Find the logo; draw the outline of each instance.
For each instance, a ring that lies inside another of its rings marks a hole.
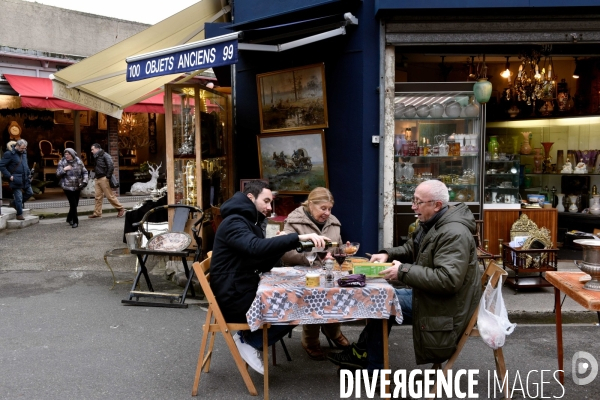
[[[592,382],[598,374],[598,363],[594,356],[587,352],[583,351],[577,351],[572,358],[572,378],[575,384],[580,385],[586,385]]]

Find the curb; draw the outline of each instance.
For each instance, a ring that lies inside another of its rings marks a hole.
[[[513,323],[528,324],[549,324],[554,325],[556,321],[556,314],[552,311],[508,311],[509,320]],[[589,324],[598,325],[599,321],[599,318],[596,313],[587,311],[562,311],[561,315],[563,324]]]
[[[31,210],[29,214],[37,216],[41,219],[62,218],[62,217],[66,218],[68,214],[68,211],[64,212],[47,212],[42,209],[38,209],[34,210]],[[93,214],[93,210],[88,211],[78,211],[77,215],[81,217],[82,216],[87,216]],[[113,208],[108,209],[103,209],[102,213],[117,213],[118,211]]]

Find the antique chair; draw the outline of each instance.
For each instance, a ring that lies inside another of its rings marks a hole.
[[[75,142],[70,140],[68,140],[64,142],[64,148],[70,148],[75,149]]]
[[[485,271],[486,265],[486,260],[491,260],[495,258],[495,256],[487,251],[482,247],[481,232],[481,227],[483,223],[483,220],[476,220],[476,230],[475,234],[473,234],[476,245],[477,255],[478,261],[481,265]]]
[[[140,221],[132,225],[137,228],[149,242],[153,237],[152,233],[148,232],[146,228],[146,222],[153,214],[162,210],[174,210],[170,231],[161,235],[179,232],[184,232],[187,224],[196,218],[191,228],[196,245],[181,250],[163,249],[134,248],[129,251],[137,256],[140,267],[134,280],[128,299],[120,301],[124,304],[146,306],[175,307],[187,308],[185,301],[188,289],[194,297],[195,293],[192,281],[194,275],[193,271],[188,269],[187,258],[193,254],[195,263],[202,257],[202,239],[199,233],[198,227],[204,219],[203,211],[199,207],[177,204],[158,206],[148,211]],[[149,255],[175,257],[180,257],[187,280],[184,290],[181,294],[154,292],[145,263]],[[166,299],[170,303],[139,302],[140,297],[150,297]],[[143,274],[149,291],[135,290]]]
[[[444,376],[447,376],[447,371],[451,369],[469,338],[479,336],[479,332],[476,326],[478,315],[479,305],[475,310],[469,322],[458,343],[455,351],[450,358],[442,368],[442,364],[434,364],[432,369],[442,369]],[[481,282],[483,292],[489,280],[494,287],[497,286],[501,276],[504,280],[509,274],[501,268],[492,260],[488,265],[483,274]],[[502,348],[503,347],[493,350],[496,369],[498,373],[500,381],[503,381],[506,374],[506,368]],[[435,396],[437,389],[437,385],[435,385],[430,393]],[[505,394],[506,398],[510,398],[508,391],[508,384],[505,387]]]
[[[203,369],[206,374],[210,369],[210,364],[213,353],[213,349],[216,333],[220,332],[223,336],[226,343],[234,359],[236,365],[251,395],[256,396],[258,393],[248,372],[247,366],[245,362],[242,358],[233,339],[233,334],[238,330],[250,330],[249,325],[244,323],[227,323],[224,318],[210,286],[210,269],[211,258],[208,258],[200,263],[195,261],[193,268],[208,302],[208,307],[206,315],[198,360],[192,391],[192,396],[197,396],[200,377]],[[268,340],[267,331],[269,325],[260,327],[263,329],[263,350],[264,376],[264,398],[268,400]]]

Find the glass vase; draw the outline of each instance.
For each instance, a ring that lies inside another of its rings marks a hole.
[[[520,132],[523,136],[523,141],[520,149],[520,153],[523,155],[527,155],[531,154],[532,149],[529,142],[531,132]]]
[[[535,148],[534,151],[533,161],[534,163],[534,168],[533,173],[537,174],[542,173],[542,165],[543,157],[541,154],[541,148]]]
[[[499,158],[499,144],[496,136],[491,136],[488,143],[488,152],[492,161],[500,159]]]

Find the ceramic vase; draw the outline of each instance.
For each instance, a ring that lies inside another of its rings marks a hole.
[[[520,153],[523,155],[527,155],[531,154],[532,149],[529,142],[530,134],[532,132],[520,132],[523,136],[523,141],[520,149]]]
[[[483,104],[488,102],[491,96],[492,92],[492,83],[487,80],[487,78],[480,78],[474,85],[473,90],[475,97],[480,104]]]
[[[564,194],[560,193],[556,195],[557,197],[557,204],[556,208],[558,212],[565,212],[565,210],[563,202],[564,198]]]
[[[535,148],[534,151],[533,161],[534,163],[534,168],[533,173],[542,173],[542,165],[543,157],[541,154],[541,148]]]

